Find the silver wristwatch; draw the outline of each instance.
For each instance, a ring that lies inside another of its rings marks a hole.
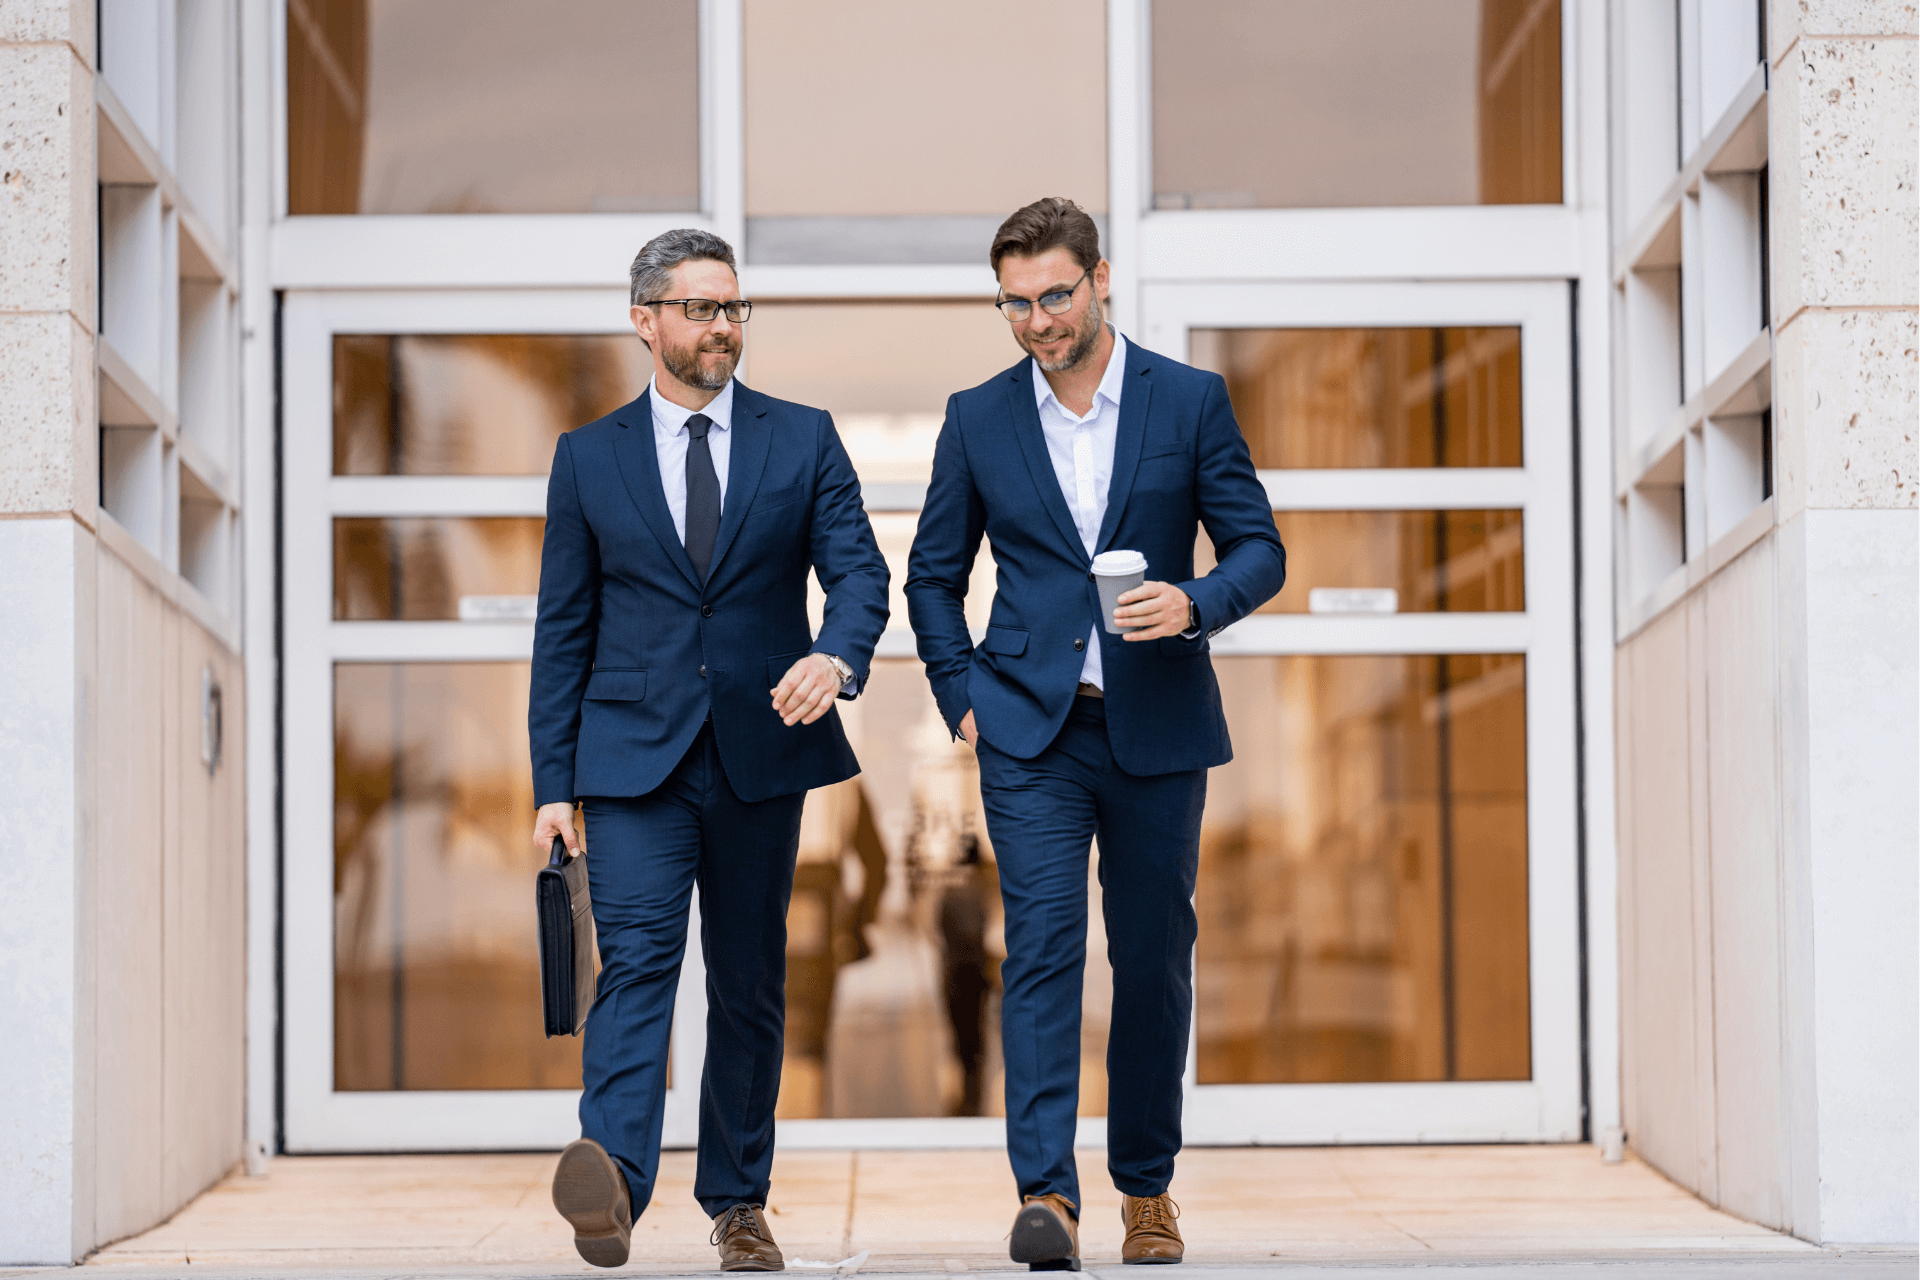
[[[854,672],[850,665],[838,656],[831,654],[822,654],[830,663],[843,686],[854,677]]]

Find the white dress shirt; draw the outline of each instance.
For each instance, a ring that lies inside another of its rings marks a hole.
[[[1056,477],[1088,556],[1093,557],[1107,506],[1116,445],[1127,344],[1116,330],[1113,350],[1087,416],[1077,416],[1058,401],[1037,360],[1032,362],[1032,376],[1041,424]],[[1102,620],[1097,620],[1088,640],[1081,681],[1104,689],[1099,632]]]
[[[729,475],[731,424],[735,382],[731,379],[703,410],[691,410],[672,402],[660,393],[655,377],[648,385],[658,463],[664,494],[678,535],[684,546],[686,503],[686,460],[691,438],[686,422],[696,411],[705,414],[712,422],[707,435],[709,452],[717,480],[723,511]]]

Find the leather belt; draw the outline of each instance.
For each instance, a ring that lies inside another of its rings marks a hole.
[[[1087,682],[1081,682],[1077,685],[1076,696],[1104,699],[1104,693],[1100,687]]]

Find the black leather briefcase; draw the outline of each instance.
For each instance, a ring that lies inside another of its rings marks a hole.
[[[596,983],[594,933],[585,856],[569,856],[563,838],[555,836],[550,863],[538,872],[536,886],[540,963],[545,1032],[548,1037],[579,1034],[594,996]]]

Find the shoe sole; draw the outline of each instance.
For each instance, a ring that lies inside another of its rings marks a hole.
[[[575,1247],[583,1259],[596,1267],[611,1268],[625,1265],[630,1255],[630,1229],[621,1229],[613,1210],[625,1193],[622,1174],[599,1146],[577,1141],[564,1150],[554,1176],[552,1195],[555,1208],[575,1230]]]
[[[1055,1212],[1044,1207],[1028,1206],[1018,1214],[1010,1239],[1010,1258],[1017,1263],[1025,1263],[1037,1270],[1079,1270],[1079,1259],[1074,1255],[1072,1237]]]
[[[784,1270],[784,1262],[768,1262],[753,1260],[747,1260],[721,1264],[721,1270],[731,1272],[771,1272]]]
[[[1183,1261],[1183,1257],[1144,1257],[1123,1259],[1123,1263],[1129,1265],[1165,1265],[1178,1264]]]

